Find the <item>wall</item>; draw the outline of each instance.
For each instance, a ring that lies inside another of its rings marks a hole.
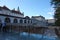
[[[13,13],[9,10],[4,10],[3,8],[0,12],[0,14],[9,15],[19,17],[23,17],[25,16],[17,13]]]

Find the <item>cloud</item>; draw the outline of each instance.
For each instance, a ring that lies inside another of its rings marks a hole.
[[[53,12],[49,12],[46,14],[52,15],[55,13]]]
[[[49,15],[52,15],[52,12],[48,12]]]
[[[50,8],[50,11],[47,12],[47,14],[52,15],[54,14],[54,8]]]
[[[54,9],[55,8],[51,7],[50,10],[53,11]]]
[[[49,19],[53,19],[53,17],[49,17]]]

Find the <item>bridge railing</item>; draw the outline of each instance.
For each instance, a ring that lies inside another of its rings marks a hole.
[[[6,25],[18,26],[32,26],[32,24],[28,24],[22,23],[6,23]]]
[[[43,27],[45,26],[38,25],[31,23],[27,24],[29,23],[6,23],[6,25],[18,26],[28,26],[32,27],[30,26],[37,27]]]

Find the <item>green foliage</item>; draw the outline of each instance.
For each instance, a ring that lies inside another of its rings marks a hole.
[[[60,0],[51,0],[51,4],[53,4],[55,8],[54,19],[55,17],[55,24],[56,26],[60,26]],[[57,7],[57,5],[58,5],[58,6]]]
[[[56,26],[60,26],[60,19],[56,20],[55,24]]]
[[[57,8],[55,12],[54,18],[59,19],[60,17],[60,8]]]
[[[60,0],[51,0],[51,4],[58,5],[56,4],[60,3]]]

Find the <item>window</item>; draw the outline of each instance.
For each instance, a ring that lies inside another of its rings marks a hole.
[[[20,23],[23,23],[23,21],[24,20],[20,19]]]
[[[29,23],[30,23],[29,19],[28,22]]]
[[[0,24],[2,22],[0,18]]]
[[[18,20],[16,19],[14,19],[14,23],[18,23]]]
[[[32,24],[32,19],[31,22]]]
[[[1,7],[0,10],[1,11],[2,11]]]
[[[24,23],[26,23],[26,20],[24,20]]]
[[[7,23],[10,23],[10,18],[5,18],[5,22]]]

